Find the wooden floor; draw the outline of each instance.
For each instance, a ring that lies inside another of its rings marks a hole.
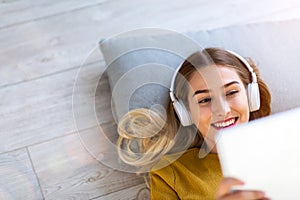
[[[300,6],[297,0],[276,1],[272,0],[259,1],[255,4],[253,0],[228,1],[214,0],[170,0],[166,1],[156,0],[149,1],[129,0],[91,0],[87,1],[75,0],[0,0],[0,7],[0,128],[0,200],[59,199],[145,199],[149,198],[143,179],[131,173],[123,172],[98,161],[90,150],[106,148],[107,139],[99,137],[93,109],[88,103],[93,103],[95,96],[90,96],[95,90],[95,85],[105,66],[101,53],[97,47],[99,40],[126,31],[137,28],[150,27],[164,28],[182,32],[191,30],[210,29],[231,25],[264,21],[300,18]],[[103,118],[107,117],[104,104],[98,103],[96,110],[96,115]],[[74,103],[76,95],[84,99]],[[93,93],[105,97],[105,93],[98,94]]]

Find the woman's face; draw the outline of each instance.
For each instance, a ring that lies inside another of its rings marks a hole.
[[[246,90],[244,85],[237,73],[234,69],[223,66],[210,66],[208,67],[204,67],[193,73],[189,82],[192,89],[189,90],[188,97],[190,111],[192,120],[202,135],[205,141],[209,151],[213,153],[217,152],[214,139],[215,133],[219,130],[231,127],[249,121],[249,108]]]

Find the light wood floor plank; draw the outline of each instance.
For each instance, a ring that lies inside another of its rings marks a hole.
[[[135,186],[128,189],[122,190],[119,191],[111,194],[100,197],[93,199],[94,200],[110,200],[114,199],[131,200],[149,200],[150,198],[149,190],[146,188],[145,184],[141,184],[136,186]]]
[[[19,199],[38,200],[42,200],[42,195],[35,175],[27,153],[26,149],[19,150],[3,154],[0,154],[0,200],[15,200]]]
[[[78,69],[74,69],[69,71],[18,85],[0,89],[1,102],[0,107],[0,152],[4,152],[27,146],[47,140],[69,134],[75,132],[76,128],[73,117],[72,106],[72,101],[73,89]],[[84,98],[89,98],[94,100],[96,96],[86,96],[93,94],[93,84],[89,81],[98,80],[101,70],[101,66],[105,63],[96,63],[87,67],[88,69],[83,75],[86,82],[82,82],[80,93]],[[83,106],[88,102],[81,102],[75,106],[80,109],[80,114],[76,119],[83,123],[82,129],[94,126],[96,122],[90,120],[94,115],[94,110],[87,110],[92,106],[93,109],[94,104]],[[103,106],[100,104],[97,109],[103,109]]]
[[[102,59],[102,55],[97,48],[95,57],[89,58],[90,52],[98,47],[98,43],[101,37],[102,27],[98,20],[94,19],[90,12],[97,16],[101,6],[98,6],[72,12],[38,21],[34,21],[5,29],[0,29],[0,58],[1,62],[0,87],[6,86],[24,81],[26,81],[72,68],[81,66],[82,64],[91,63]]]
[[[105,2],[107,0],[94,0],[90,1],[70,0],[59,1],[55,0],[51,1],[43,0],[36,1],[28,0],[16,0],[12,1],[0,1],[0,16],[1,20],[0,25],[0,29],[6,27],[6,28],[12,26],[18,25],[22,23],[25,23],[29,21],[37,20],[56,15],[92,6]]]
[[[143,179],[133,174],[120,172],[109,168],[97,161],[89,154],[81,143],[79,136],[75,134],[56,140],[51,141],[38,145],[29,148],[30,154],[46,200],[51,199],[90,199],[109,194],[143,183]],[[138,192],[140,190],[134,189],[130,191]],[[122,195],[118,197],[122,200]]]

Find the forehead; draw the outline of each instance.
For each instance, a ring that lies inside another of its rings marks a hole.
[[[213,90],[215,88],[219,88],[223,86],[227,83],[234,81],[242,82],[238,74],[235,69],[224,66],[217,65],[219,66],[209,66],[201,68],[194,72],[193,73],[189,82],[191,86],[194,90],[203,89],[209,89]]]

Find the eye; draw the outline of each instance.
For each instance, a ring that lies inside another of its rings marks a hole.
[[[225,96],[232,96],[238,93],[240,91],[236,90],[231,90],[225,94],[227,95]]]
[[[200,99],[198,102],[199,104],[203,104],[211,102],[212,99],[209,97],[205,97],[207,98]]]

